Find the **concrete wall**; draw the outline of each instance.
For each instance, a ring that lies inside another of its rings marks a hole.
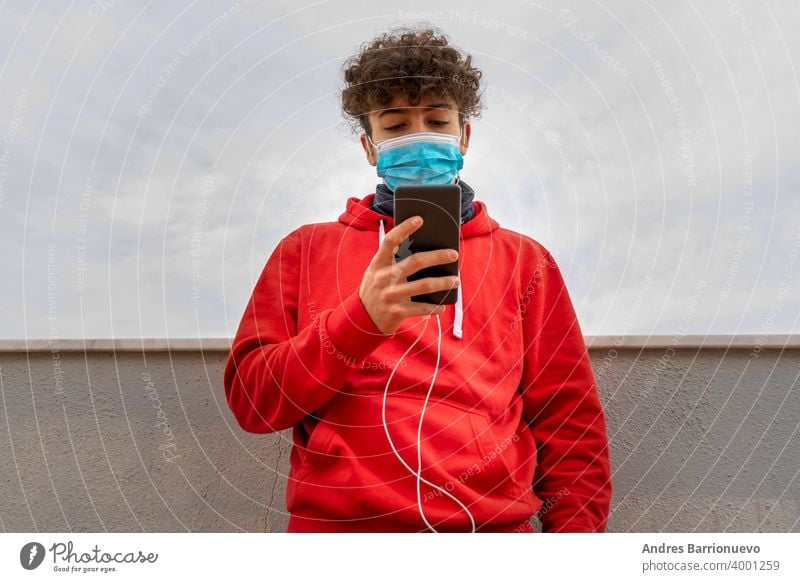
[[[242,431],[228,409],[221,381],[229,340],[115,340],[36,342],[0,341],[0,392],[4,414],[0,415],[0,530],[8,532],[172,531],[284,531],[287,519],[284,502],[291,434],[252,435]],[[587,337],[607,416],[612,449],[614,495],[608,531],[800,532],[800,381],[800,342],[798,336],[734,337],[629,338]]]

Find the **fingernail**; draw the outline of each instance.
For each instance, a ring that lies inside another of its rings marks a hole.
[[[413,224],[416,225],[420,224],[422,222],[422,218],[418,216],[415,216],[413,219]]]
[[[455,259],[458,257],[458,253],[454,250],[451,250],[448,255],[449,257],[450,258]]]

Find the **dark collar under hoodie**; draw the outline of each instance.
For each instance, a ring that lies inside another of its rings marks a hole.
[[[376,187],[375,194],[371,204],[372,209],[382,214],[389,216],[393,216],[394,191],[389,188],[385,183],[379,183]],[[459,178],[456,183],[461,188],[461,222],[462,224],[470,220],[474,215],[474,208],[473,204],[474,194],[474,190],[465,182]]]

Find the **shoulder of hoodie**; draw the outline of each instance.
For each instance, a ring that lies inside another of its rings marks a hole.
[[[299,250],[302,246],[303,241],[307,241],[314,237],[323,237],[329,232],[333,230],[339,231],[347,227],[338,221],[324,221],[326,222],[306,223],[298,226],[284,235],[276,245],[276,249],[286,244],[291,248]]]
[[[341,230],[348,227],[336,219],[335,221],[327,221],[303,224],[296,227],[285,235],[283,240],[305,239],[314,236],[320,236],[331,230]]]
[[[343,226],[339,221],[327,221],[326,222],[306,223],[297,226],[288,232],[283,236],[283,240],[292,239],[304,236],[308,236],[309,232],[317,229],[335,227],[337,224]]]
[[[500,239],[505,247],[508,254],[517,257],[518,273],[520,283],[523,287],[533,285],[542,286],[547,280],[549,286],[559,289],[566,285],[555,258],[547,247],[535,238],[507,228],[500,227],[491,233],[496,239]]]
[[[521,260],[533,261],[534,263],[547,262],[555,265],[556,261],[551,252],[544,244],[532,237],[522,233],[500,226],[496,230],[492,232],[492,236],[500,238],[506,244],[518,250]]]

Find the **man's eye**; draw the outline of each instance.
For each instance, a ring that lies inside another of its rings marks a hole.
[[[435,125],[440,126],[446,125],[450,122],[448,121],[434,120],[431,122]]]
[[[400,124],[390,127],[384,129],[388,131],[393,131],[399,129],[403,126],[403,124]]]

